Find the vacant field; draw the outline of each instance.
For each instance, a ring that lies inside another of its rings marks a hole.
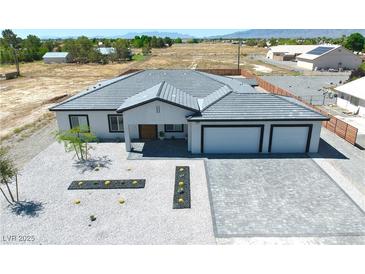
[[[49,114],[48,108],[59,100],[59,96],[65,95],[70,96],[101,80],[115,77],[125,70],[135,68],[143,69],[150,68],[237,68],[237,45],[226,43],[200,43],[198,44],[177,44],[165,49],[153,49],[152,55],[146,58],[139,58],[128,63],[103,65],[93,64],[44,64],[40,62],[21,64],[21,78],[5,81],[0,81],[0,101],[1,105],[0,116],[0,138],[4,138],[17,140],[30,136],[38,128],[43,127],[46,122],[53,120],[53,116]],[[267,49],[252,47],[241,47],[241,67],[252,70],[257,69],[264,71],[269,71],[273,74],[291,74],[288,70],[261,63],[250,56],[252,54],[265,54]],[[15,66],[0,66],[0,73],[13,71]]]
[[[48,109],[55,101],[58,96],[74,94],[88,86],[100,80],[111,78],[117,75],[122,71],[134,63],[133,62],[126,64],[96,65],[58,64],[47,65],[40,62],[21,64],[21,77],[17,79],[4,81],[0,81],[0,100],[1,104],[0,117],[0,123],[1,127],[0,138],[15,132],[19,132],[28,124],[34,123],[38,119],[45,115],[48,111]],[[13,69],[13,67],[5,66],[0,66],[0,73]]]
[[[192,69],[213,68],[237,68],[237,59],[238,45],[234,45],[229,43],[200,43],[196,44],[176,44],[169,48],[165,49],[153,49],[152,56],[143,62],[139,63],[136,63],[135,67],[143,69],[146,68],[188,68]],[[281,74],[292,74],[292,71],[281,68],[279,68],[269,64],[265,64],[250,56],[253,55],[266,55],[267,50],[263,48],[253,47],[245,47],[241,47],[241,56],[240,67],[254,71],[259,74],[261,73],[266,74],[262,71],[271,71],[268,73]],[[260,66],[265,68],[260,72]]]

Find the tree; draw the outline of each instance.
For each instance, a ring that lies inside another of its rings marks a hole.
[[[164,40],[164,44],[166,44],[170,47],[171,46],[173,42],[171,38],[169,37],[165,37]]]
[[[26,39],[22,41],[22,46],[24,53],[25,57],[24,60],[28,62],[30,62],[36,60],[40,60],[42,57],[41,48],[42,44],[40,39],[37,36],[33,35],[28,35]]]
[[[135,36],[135,37],[132,41],[132,45],[136,48],[142,48],[143,46],[143,42],[141,38],[139,36]]]
[[[152,48],[158,48],[158,40],[156,36],[154,36],[151,38],[150,45]]]
[[[151,45],[150,47],[149,43],[145,43],[145,44],[142,49],[142,53],[145,57],[146,56],[151,54]]]
[[[277,46],[278,44],[278,42],[276,38],[272,38],[268,41],[270,42],[270,46]]]
[[[363,50],[365,42],[365,38],[359,33],[353,33],[345,39],[344,46],[345,47],[350,50],[352,51],[356,51],[360,52]]]
[[[107,57],[105,57],[100,53],[101,52],[95,49],[93,49],[89,51],[87,57],[88,61],[94,63],[107,63]]]
[[[4,185],[6,186],[10,198],[9,199],[4,191],[0,186],[0,190],[3,195],[8,203],[12,206],[14,202],[15,203],[19,202],[18,186],[17,175],[18,171],[13,162],[8,156],[7,154],[7,150],[4,148],[0,148],[0,185]],[[16,198],[14,198],[14,196],[9,186],[9,185],[14,179],[15,177],[16,189]]]
[[[2,31],[2,44],[11,49],[13,55],[15,66],[16,64],[17,75],[20,76],[19,60],[18,59],[17,53],[17,49],[19,49],[21,42],[21,38],[17,37],[17,36],[13,31],[9,29],[6,29]]]
[[[56,137],[57,141],[64,144],[66,152],[74,151],[76,155],[79,160],[84,161],[88,159],[89,153],[89,148],[88,143],[97,141],[97,137],[91,133],[88,127],[76,127],[69,130],[57,132]]]
[[[364,77],[365,77],[365,63],[362,63],[357,69],[352,71],[349,77],[349,81],[352,81],[359,78]]]
[[[131,60],[132,56],[131,50],[129,48],[129,44],[127,40],[121,39],[117,39],[114,44],[116,59],[119,60],[127,61]]]
[[[182,43],[182,39],[180,38],[176,38],[174,41],[174,43]]]

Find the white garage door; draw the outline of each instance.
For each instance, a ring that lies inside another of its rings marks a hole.
[[[261,126],[256,126],[254,127],[203,127],[203,153],[256,153],[260,152],[261,132]]]
[[[271,153],[303,153],[307,152],[307,147],[308,135],[310,132],[310,126],[272,126],[271,143]]]

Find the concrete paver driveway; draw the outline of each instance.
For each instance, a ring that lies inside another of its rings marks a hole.
[[[210,159],[206,162],[213,214],[214,229],[216,237],[275,236],[285,236],[289,237],[298,236],[358,236],[365,235],[365,214],[319,167],[311,158],[257,158],[255,159]]]

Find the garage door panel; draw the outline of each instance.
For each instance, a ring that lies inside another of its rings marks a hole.
[[[203,152],[206,153],[256,153],[260,152],[261,127],[205,127],[203,130],[204,134],[203,141]]]
[[[308,134],[310,133],[310,126],[273,126],[272,130],[271,139],[271,153],[306,153],[307,149]]]

